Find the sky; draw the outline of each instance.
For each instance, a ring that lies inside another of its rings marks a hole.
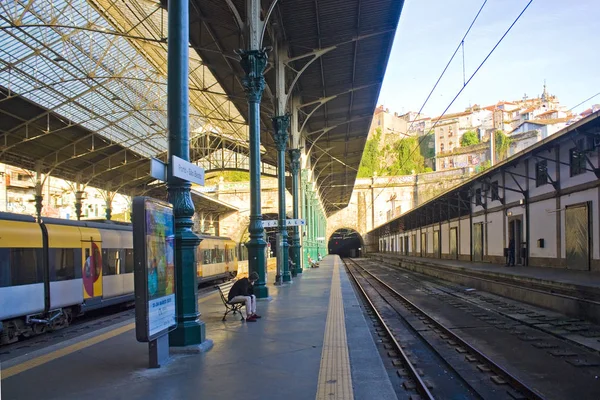
[[[502,100],[510,101],[522,98],[525,94],[530,98],[541,95],[545,79],[549,94],[557,96],[561,105],[571,108],[600,91],[600,53],[597,46],[598,24],[600,17],[600,0],[534,0],[528,8],[449,109],[448,113],[461,111],[473,104],[487,106]],[[485,0],[405,0],[378,103],[395,112],[418,111]],[[467,81],[530,0],[488,0],[464,42],[464,68]],[[463,54],[461,48],[423,110],[424,115],[435,117],[443,112],[463,86]],[[573,110],[579,113],[594,104],[600,104],[600,95]]]

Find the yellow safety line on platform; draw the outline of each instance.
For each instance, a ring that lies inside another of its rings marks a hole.
[[[342,299],[340,273],[338,264],[339,258],[335,257],[334,266],[324,340],[319,375],[316,400],[331,400],[336,399],[353,400],[352,382],[348,350],[343,303]]]
[[[134,329],[135,327],[135,323],[131,323],[91,338],[40,356],[6,369],[2,369],[0,372],[0,381],[28,370],[65,356],[99,343]],[[199,303],[206,301],[218,292],[214,292],[200,299]]]
[[[129,324],[108,332],[80,342],[55,351],[27,361],[4,370],[2,370],[2,380],[46,363],[59,358],[83,349],[129,331],[135,328],[135,323],[131,323]]]

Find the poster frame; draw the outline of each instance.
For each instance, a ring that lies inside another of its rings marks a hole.
[[[151,299],[149,284],[149,276],[148,261],[149,251],[146,240],[146,236],[148,226],[146,216],[150,209],[149,205],[166,208],[170,214],[170,230],[173,234],[171,238],[173,245],[173,252],[175,238],[173,209],[172,204],[149,197],[144,196],[134,197],[132,204],[133,243],[134,251],[134,281],[136,337],[139,342],[151,342],[175,329],[177,325],[176,318],[177,312],[175,272],[176,267],[174,253],[172,258],[173,266],[172,294],[155,299]],[[149,304],[150,300],[156,301],[160,299],[174,303],[172,315],[173,319],[173,323],[166,328],[152,334],[150,332],[151,326]],[[165,246],[168,243],[165,237]]]

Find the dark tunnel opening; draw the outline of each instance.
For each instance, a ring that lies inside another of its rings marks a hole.
[[[337,229],[331,236],[328,243],[329,254],[336,254],[343,258],[348,258],[346,257],[354,258],[361,257],[362,251],[362,241],[358,232],[352,229]]]

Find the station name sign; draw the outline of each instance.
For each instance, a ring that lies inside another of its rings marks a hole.
[[[172,172],[173,176],[178,178],[198,184],[204,187],[204,169],[196,165],[182,159],[176,156],[172,156],[171,164]]]
[[[301,219],[286,219],[285,221],[285,225],[286,227],[299,226],[304,226],[305,224],[305,220]],[[263,221],[263,227],[276,227],[280,224],[278,224],[278,220],[266,220],[268,221]]]

